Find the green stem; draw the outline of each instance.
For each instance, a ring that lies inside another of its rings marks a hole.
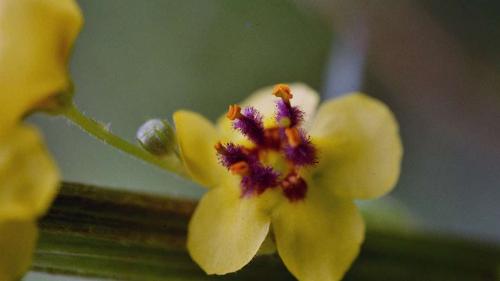
[[[41,234],[32,269],[39,271],[125,280],[294,280],[276,255],[258,257],[241,271],[221,277],[206,276],[191,260],[184,246],[186,237],[188,221],[196,205],[193,201],[116,191],[76,184],[63,183],[62,189],[51,210],[40,222]],[[345,280],[416,280],[436,281],[449,280],[478,280],[492,281],[499,277],[497,272],[500,261],[500,249],[494,245],[448,237],[420,233],[404,234],[400,232],[372,232],[369,228],[360,256],[348,273]]]
[[[146,162],[181,176],[186,177],[180,158],[175,155],[168,157],[157,157],[136,145],[130,143],[112,133],[100,123],[84,115],[74,104],[63,112],[64,116],[78,126],[91,135],[107,144],[116,148],[129,155],[133,156]]]

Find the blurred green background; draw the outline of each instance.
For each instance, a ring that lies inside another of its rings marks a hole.
[[[315,87],[320,86],[331,39],[331,30],[310,12],[299,10],[292,3],[285,1],[171,1],[80,1],[86,22],[83,31],[78,39],[71,64],[71,69],[76,87],[76,102],[81,109],[97,119],[109,124],[113,132],[134,142],[135,130],[146,120],[153,117],[170,118],[174,111],[183,108],[199,112],[213,119],[224,113],[228,104],[237,102],[259,87],[282,81],[303,81]],[[89,137],[61,119],[37,118],[45,130],[48,144],[56,156],[66,180],[93,183],[106,186],[190,196],[199,196],[201,189],[154,168],[143,164]]]
[[[153,117],[169,118],[174,111],[182,108],[197,111],[213,119],[225,111],[227,104],[237,102],[257,88],[279,82],[304,81],[322,93],[324,98],[334,97],[346,91],[363,90],[387,103],[395,112],[400,123],[405,149],[405,155],[400,183],[391,196],[408,207],[419,220],[423,229],[500,242],[500,42],[500,6],[497,1],[383,1],[384,5],[361,1],[307,1],[265,0],[247,1],[213,0],[202,1],[126,0],[91,1],[80,0],[86,23],[77,42],[71,64],[71,71],[76,87],[76,103],[86,113],[108,124],[113,132],[131,141],[142,122]],[[95,140],[60,118],[38,116],[32,119],[42,127],[49,147],[60,165],[65,180],[96,184],[102,186],[196,198],[202,194],[203,189],[131,158]],[[47,276],[32,273],[26,280],[54,280]]]

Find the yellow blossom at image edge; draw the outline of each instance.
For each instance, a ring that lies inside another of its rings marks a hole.
[[[59,174],[56,166],[47,151],[37,130],[30,126],[22,124],[22,117],[36,108],[37,104],[65,90],[70,86],[67,61],[74,41],[81,27],[83,21],[79,7],[74,0],[0,0],[0,76],[0,245],[3,254],[0,258],[0,280],[18,280],[30,266],[32,253],[36,243],[37,234],[36,219],[46,212],[57,192],[59,179]]]

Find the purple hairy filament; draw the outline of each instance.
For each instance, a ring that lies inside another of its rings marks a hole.
[[[275,119],[277,126],[265,128],[262,115],[254,107],[247,107],[242,110],[239,105],[231,105],[226,116],[232,123],[234,129],[238,131],[251,141],[252,145],[248,147],[232,143],[223,144],[219,142],[215,146],[220,164],[227,168],[231,173],[241,176],[240,184],[242,197],[254,196],[259,195],[271,188],[281,188],[283,194],[288,200],[293,202],[303,200],[307,193],[307,182],[300,175],[300,169],[307,166],[311,166],[317,164],[317,151],[306,132],[300,127],[303,121],[304,113],[299,107],[291,105],[290,101],[293,97],[289,87],[283,84],[277,84],[273,90],[272,94],[282,99],[277,101]],[[279,169],[269,164],[266,156],[271,153],[278,154],[285,164],[285,169]]]

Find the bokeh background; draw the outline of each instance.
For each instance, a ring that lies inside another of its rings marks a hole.
[[[422,229],[500,243],[500,1],[455,1],[408,0],[394,1],[272,0],[237,1],[230,0],[180,1],[150,0],[110,0],[102,1],[80,0],[86,22],[75,48],[70,69],[76,86],[76,102],[83,111],[110,126],[113,132],[131,141],[141,123],[152,117],[169,118],[174,111],[181,108],[197,111],[213,119],[224,112],[227,104],[237,102],[259,87],[282,82],[303,81],[316,89],[327,99],[352,91],[361,90],[384,101],[393,109],[399,121],[405,149],[401,178],[391,197],[409,210]],[[145,192],[197,198],[204,192],[202,188],[147,165],[95,140],[60,118],[37,116],[31,120],[41,125],[49,146],[60,166],[65,180]],[[25,280],[56,280],[51,276],[32,273]]]

